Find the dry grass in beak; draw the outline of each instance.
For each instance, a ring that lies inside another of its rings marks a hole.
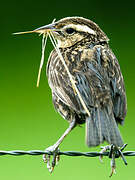
[[[43,29],[45,30],[35,30],[31,31],[21,32],[13,33],[13,35],[17,35],[29,33],[39,33],[39,35],[42,35],[43,33],[42,44],[42,52],[40,64],[39,69],[37,81],[37,87],[39,87],[40,78],[41,72],[44,62],[44,54],[47,40],[48,36],[48,32],[51,30],[47,30]]]
[[[46,44],[48,36],[49,36],[50,39],[56,51],[66,70],[69,77],[70,81],[72,85],[72,87],[75,93],[76,96],[77,94],[83,107],[87,114],[90,116],[90,113],[83,99],[82,98],[80,93],[77,87],[76,86],[75,81],[72,76],[67,66],[61,53],[57,44],[57,42],[53,34],[53,30],[49,29],[41,29],[43,30],[38,30],[23,32],[15,33],[13,34],[18,34],[33,33],[39,33],[40,35],[43,34],[42,43],[42,52],[40,64],[38,75],[37,82],[37,87],[39,87],[40,78],[41,72],[44,62],[44,56]]]
[[[36,31],[34,29],[33,31],[29,31],[21,32],[11,33],[14,35],[26,34],[31,33],[35,33]]]
[[[41,72],[44,62],[44,56],[46,44],[48,36],[48,34],[43,34],[42,43],[42,54],[40,64],[38,75],[37,82],[37,87],[39,87],[40,78]]]

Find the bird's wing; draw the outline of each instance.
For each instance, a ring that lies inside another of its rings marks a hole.
[[[116,123],[118,123],[122,124],[126,115],[127,108],[126,97],[123,78],[121,73],[119,64],[115,56],[109,48],[110,47],[103,48],[98,47],[95,54],[96,56],[96,60],[98,63],[98,68],[95,70],[99,69],[100,75],[102,78],[102,83],[100,84],[101,88],[94,88],[100,91],[95,93],[99,96],[99,97],[96,102],[100,102],[101,106],[98,104],[97,108],[94,108],[91,112],[91,117],[87,117],[86,120],[86,141],[89,147],[90,146],[96,146],[100,144],[105,140],[110,144],[113,144],[119,147],[123,145],[123,141]],[[92,83],[95,84],[95,82]],[[90,65],[91,67],[91,62]]]
[[[114,144],[118,146],[122,146],[123,142],[118,129],[116,122],[122,123],[125,117],[126,113],[126,98],[123,79],[118,62],[116,58],[108,47],[103,47],[98,45],[94,47],[92,57],[86,57],[82,55],[80,63],[73,68],[69,67],[70,71],[71,72],[76,83],[76,86],[86,106],[90,112],[91,116],[89,118],[86,114],[86,137],[88,146],[96,146],[101,143],[105,140],[110,143]],[[50,86],[54,95],[64,104],[73,111],[79,114],[83,113],[87,114],[84,109],[78,96],[72,86],[69,78],[55,50],[51,55],[49,60],[47,73]]]
[[[47,71],[48,81],[54,96],[57,96],[62,102],[68,106],[73,110],[79,113],[85,113],[84,109],[77,94],[76,93],[72,85],[65,69],[55,50],[50,55],[47,67]],[[74,72],[73,78],[75,81],[76,87],[77,87],[84,102],[88,109],[89,106],[93,106],[94,101],[93,96],[93,90],[88,81],[87,78],[84,73],[81,73],[81,71],[77,71],[79,72]]]
[[[71,68],[76,85],[85,104],[88,109],[92,107],[96,107],[103,103],[107,103],[108,100],[111,100],[113,104],[113,109],[114,115],[118,123],[122,123],[125,117],[126,113],[126,97],[123,79],[118,61],[112,52],[108,47],[104,48],[98,45],[94,51],[93,58],[86,57],[84,60],[80,62],[79,67]],[[64,103],[70,107],[74,110],[78,112],[84,112],[84,109],[82,105],[78,96],[74,90],[72,86],[69,78],[65,70],[63,65],[56,52],[57,51],[53,51],[50,56],[48,63],[47,73],[48,77],[49,84],[54,94]],[[60,63],[58,66],[58,62]]]
[[[122,75],[118,61],[113,53],[110,49],[105,50],[107,51],[103,51],[102,56],[106,58],[108,62],[107,73],[108,71],[108,76],[110,83],[110,90],[113,104],[113,108],[114,116],[117,122],[118,123],[123,124],[127,111],[127,105],[126,94],[125,90],[123,77]]]

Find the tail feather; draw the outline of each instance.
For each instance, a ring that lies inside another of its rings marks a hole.
[[[93,109],[91,112],[91,116],[86,118],[86,142],[89,147],[94,146],[96,146],[104,142],[104,140],[108,142],[109,144],[113,144],[119,147],[120,147],[123,145],[123,141],[122,139],[117,125],[113,114],[112,111],[109,111],[109,107],[107,107],[103,109]]]

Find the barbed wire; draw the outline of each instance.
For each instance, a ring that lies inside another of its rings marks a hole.
[[[125,156],[135,156],[135,151],[124,151],[123,153],[124,148],[128,145],[126,144],[125,144],[120,148],[116,148],[114,145],[103,147],[100,148],[103,149],[99,152],[87,152],[69,151],[65,151],[63,152],[59,151],[58,150],[57,155],[74,156],[80,156],[91,157],[95,157],[99,156],[99,157],[102,162],[102,157],[105,156],[109,156],[107,157],[111,158],[111,168],[112,170],[110,176],[111,177],[115,171],[116,166],[115,163],[115,158],[117,158],[121,157],[125,165],[127,165],[127,160],[126,162]],[[7,151],[2,151],[1,149],[0,154],[0,156],[10,155],[13,156],[33,155],[35,156],[40,155],[53,155],[52,168],[50,165],[50,159],[47,163],[47,167],[51,173],[53,171],[55,164],[53,161],[55,160],[54,157],[56,157],[53,152],[46,150],[45,151],[39,150],[35,150],[25,151],[21,150]]]
[[[34,150],[27,151],[19,150],[16,150],[12,151],[0,151],[0,156],[9,155],[15,156],[30,155],[42,155],[44,154],[53,155],[53,153],[48,151]],[[98,152],[85,152],[69,151],[60,152],[62,151],[58,152],[58,155],[74,156],[85,156],[90,157],[105,156],[109,156],[110,152],[102,152],[104,153]],[[126,152],[121,153],[125,156],[135,156],[135,151],[124,151]],[[120,156],[116,154],[115,158],[117,158]]]
[[[123,151],[127,145],[128,144],[124,144],[121,148],[117,148],[117,147],[113,145],[110,145],[103,147],[100,148],[103,149],[99,152],[86,152],[70,151],[66,151],[62,152],[59,150],[57,151],[57,155],[74,156],[80,156],[91,157],[95,157],[99,156],[99,158],[102,162],[102,157],[105,156],[109,156],[107,157],[111,158],[111,168],[112,170],[110,176],[111,177],[115,171],[116,166],[115,162],[115,158],[117,158],[121,157],[121,158],[126,166],[127,164],[127,160],[126,162],[125,156],[135,156],[135,151]],[[48,155],[49,159],[49,161],[47,161],[47,168],[48,168],[50,172],[52,172],[54,168],[56,162],[54,162],[54,161],[58,160],[54,158],[56,158],[56,154],[53,152],[46,150],[45,151],[39,150],[32,150],[26,151],[22,150],[4,151],[1,150],[0,152],[0,156],[10,155],[13,156],[33,155],[35,156],[40,155]],[[52,166],[50,166],[50,155],[54,155],[53,156]]]
[[[63,152],[59,151],[58,150],[57,155],[76,156],[82,156],[91,157],[95,157],[100,156],[98,157],[109,156],[107,157],[112,158],[112,151],[115,151],[115,158],[117,158],[121,157],[123,160],[126,166],[127,164],[127,163],[124,157],[125,156],[135,156],[135,151],[128,151],[122,152],[127,145],[128,144],[124,144],[120,149],[112,149],[116,146],[110,145],[112,146],[106,146],[106,150],[104,151],[104,147],[101,147],[102,150],[103,148],[103,151],[97,152],[85,152],[69,151],[65,151]],[[39,150],[35,150],[25,151],[21,150],[7,151],[2,151],[2,149],[0,152],[0,156],[10,155],[14,156],[31,155],[45,155],[43,154],[49,155],[53,155],[53,152],[46,150],[45,151]],[[107,151],[108,150],[110,151]]]

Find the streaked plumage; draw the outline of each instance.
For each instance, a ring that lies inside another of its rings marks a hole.
[[[55,49],[51,53],[48,61],[47,70],[48,81],[52,92],[52,97],[55,108],[62,116],[65,119],[69,121],[69,126],[64,133],[53,146],[46,149],[49,153],[43,155],[43,160],[47,163],[47,167],[51,173],[59,159],[59,146],[67,135],[71,132],[71,130],[79,124],[86,123],[86,142],[89,147],[98,145],[106,141],[110,144],[112,144],[110,157],[112,157],[111,164],[112,171],[110,177],[115,171],[116,166],[115,163],[115,155],[117,152],[121,154],[119,148],[124,144],[118,128],[118,124],[123,124],[126,114],[127,109],[126,96],[123,79],[119,64],[115,56],[109,47],[108,38],[98,25],[87,19],[80,17],[67,17],[56,22],[54,21],[50,24],[31,31],[15,33],[15,34],[34,33],[34,32],[43,34],[42,45],[42,54],[38,77],[37,86],[39,85],[40,75],[44,60],[44,51],[47,39],[49,37]],[[110,145],[102,149],[101,153],[110,149]],[[51,164],[50,163],[50,153],[53,153],[53,158]]]
[[[78,42],[74,42],[72,46],[70,41],[69,46],[65,41],[66,47],[60,47],[60,50],[65,61],[76,83],[76,85],[87,107],[90,112],[91,116],[89,118],[82,105],[79,99],[72,86],[66,71],[56,51],[53,50],[49,58],[47,69],[48,82],[52,91],[53,102],[56,110],[66,119],[70,122],[74,119],[76,120],[76,124],[81,124],[86,122],[86,141],[88,146],[96,146],[100,144],[105,140],[110,144],[113,144],[117,146],[122,146],[123,142],[119,131],[117,125],[118,123],[123,124],[126,113],[126,97],[124,85],[123,78],[121,73],[119,64],[115,56],[110,49],[108,43],[108,38],[96,24],[89,20],[82,18],[74,17],[72,18],[66,18],[56,22],[55,27],[59,29],[71,24],[80,25],[84,25],[89,27],[97,34],[90,34],[86,32],[79,31],[75,33],[80,33],[82,38]],[[65,38],[69,38],[62,35],[64,39]],[[63,39],[62,46],[64,43]]]

